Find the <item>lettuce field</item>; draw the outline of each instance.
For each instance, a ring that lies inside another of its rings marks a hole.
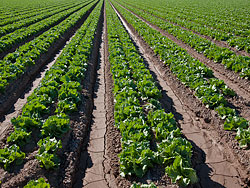
[[[179,187],[198,188],[243,188],[250,187],[250,2],[246,0],[189,0],[64,0],[7,0],[0,0],[0,7],[0,184],[1,188],[31,187],[48,188],[82,188],[175,188]]]

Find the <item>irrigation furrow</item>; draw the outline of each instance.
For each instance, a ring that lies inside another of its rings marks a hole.
[[[100,58],[97,65],[97,73],[93,100],[94,106],[92,116],[91,124],[89,128],[88,145],[86,149],[81,152],[80,165],[79,171],[77,173],[78,178],[76,182],[73,187],[77,188],[78,187],[84,187],[88,188],[92,187],[99,188],[108,188],[104,175],[105,175],[103,166],[105,146],[105,138],[104,138],[106,130],[106,120],[105,97],[105,90],[104,67],[104,45],[102,39],[102,42],[99,53]]]
[[[114,175],[117,168],[112,168],[111,165],[112,165],[111,161],[113,160],[116,162],[118,161],[118,157],[117,155],[120,151],[120,140],[121,136],[118,130],[114,125],[114,97],[113,92],[112,90],[114,85],[112,77],[110,70],[111,70],[110,64],[108,58],[109,54],[108,49],[107,22],[106,11],[106,7],[104,10],[104,29],[103,33],[104,45],[104,68],[105,90],[105,96],[106,118],[106,125],[105,142],[104,159],[103,163],[105,175],[104,174],[105,179],[108,184],[108,187],[115,188],[117,188],[116,180]],[[108,6],[106,5],[107,1],[105,1],[105,7]],[[119,173],[119,171],[117,175],[117,171],[116,174],[117,176]]]
[[[104,14],[105,15],[104,20],[104,66],[105,88],[105,95],[106,117],[106,122],[105,145],[105,149],[104,154],[105,152],[104,159],[105,157],[104,163],[105,179],[108,183],[108,187],[115,188],[122,187],[126,187],[122,185],[124,184],[119,183],[119,178],[117,181],[117,177],[119,177],[119,161],[118,154],[120,153],[121,149],[121,135],[118,129],[114,125],[114,98],[113,91],[114,83],[111,72],[111,66],[108,59],[109,54],[108,49],[108,38],[107,25],[106,8]],[[106,5],[107,1],[105,1],[105,6],[108,6]],[[128,184],[127,187],[129,186]]]

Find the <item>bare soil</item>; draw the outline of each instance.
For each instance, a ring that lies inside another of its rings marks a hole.
[[[88,146],[81,152],[80,165],[79,171],[77,173],[78,178],[76,182],[72,187],[79,188],[77,187],[96,188],[108,188],[106,180],[105,181],[104,164],[105,141],[106,125],[106,117],[105,94],[105,89],[104,66],[104,52],[103,33],[102,36],[102,41],[99,53],[100,53],[100,57],[97,68],[97,76],[95,85],[94,96],[94,109],[93,109],[91,125],[89,128],[88,142]]]

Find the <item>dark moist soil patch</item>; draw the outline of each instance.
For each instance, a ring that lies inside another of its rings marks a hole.
[[[77,177],[75,175],[79,161],[80,154],[82,149],[82,146],[85,145],[84,141],[88,131],[88,126],[90,125],[92,109],[93,109],[93,93],[96,76],[96,65],[97,65],[100,40],[102,19],[103,15],[101,15],[99,21],[97,32],[94,41],[94,47],[92,53],[83,83],[82,98],[82,104],[79,108],[79,111],[71,115],[71,131],[70,131],[64,135],[62,141],[63,147],[58,154],[61,160],[60,167],[55,171],[48,171],[43,169],[39,167],[38,161],[31,157],[24,165],[24,166],[18,173],[14,174],[15,173],[10,174],[0,169],[4,173],[6,173],[4,180],[3,179],[1,187],[13,187],[24,186],[29,180],[38,178],[43,177],[48,180],[52,187],[72,187],[73,184]]]

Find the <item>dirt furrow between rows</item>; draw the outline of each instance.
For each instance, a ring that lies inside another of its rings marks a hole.
[[[105,96],[105,90],[104,67],[104,45],[102,41],[100,51],[100,60],[98,64],[97,71],[97,75],[94,92],[94,107],[92,115],[92,122],[90,126],[90,133],[88,139],[88,145],[87,149],[82,152],[81,160],[82,164],[81,168],[78,173],[79,177],[77,181],[73,187],[100,188],[108,188],[104,175],[105,176],[103,163],[104,159],[105,141],[106,125],[106,121]]]
[[[83,16],[83,17],[77,24],[70,29],[58,40],[50,47],[47,53],[41,55],[41,57],[37,60],[35,65],[28,67],[25,73],[16,80],[9,84],[10,85],[6,88],[6,92],[4,94],[0,94],[0,107],[1,105],[0,114],[0,121],[1,121],[11,108],[13,109],[13,106],[16,102],[23,94],[25,91],[29,89],[29,88],[43,69],[44,65],[45,66],[55,59],[56,55],[61,51],[70,40],[72,37],[81,26],[87,18],[94,8],[96,4]]]
[[[80,169],[80,164],[85,161],[82,161],[82,154],[86,149],[88,142],[88,136],[92,118],[92,113],[94,108],[95,86],[96,81],[97,69],[99,58],[99,49],[101,42],[102,29],[103,21],[103,13],[104,5],[102,5],[101,13],[97,27],[97,30],[95,35],[94,44],[86,76],[86,78],[83,82],[84,90],[85,94],[84,95],[84,100],[82,108],[83,114],[79,114],[83,118],[81,122],[76,122],[75,127],[75,138],[71,138],[70,144],[68,146],[70,153],[67,159],[64,178],[63,183],[60,187],[73,187],[80,177],[78,172]],[[83,127],[83,130],[80,126],[83,124],[87,125]],[[79,115],[75,115],[78,120]]]
[[[131,25],[116,11],[131,37],[135,42],[146,61],[144,62],[148,63],[148,67],[158,83],[162,91],[163,97],[161,102],[166,111],[173,113],[181,128],[184,135],[192,144],[194,148],[193,165],[197,172],[200,179],[200,184],[194,186],[207,187],[242,187],[247,178],[246,171],[241,166],[234,155],[232,155],[231,150],[227,145],[225,139],[226,135],[225,131],[221,130],[220,121],[212,112],[201,104],[200,101],[193,96],[191,91],[181,84],[176,78],[163,64],[150,48],[135,31]],[[244,160],[248,160],[246,156]]]
[[[184,49],[194,58],[200,61],[206,65],[208,67],[213,70],[214,74],[215,77],[219,79],[224,81],[226,85],[232,89],[236,92],[237,96],[230,100],[229,101],[233,107],[234,105],[236,109],[237,109],[240,115],[250,121],[250,80],[242,79],[240,78],[238,74],[237,74],[232,71],[225,69],[223,65],[221,64],[216,63],[211,60],[210,60],[203,55],[194,50],[193,48],[183,42],[172,35],[161,29],[160,28],[144,19],[132,11],[123,6],[119,4],[119,5],[133,14],[154,29],[158,31],[164,36],[168,38],[178,45]]]
[[[153,14],[149,12],[139,8],[130,4],[126,4],[133,7],[137,9],[139,9],[159,19],[163,20],[172,24],[181,28],[182,29],[193,32],[195,34],[199,35],[201,37],[211,41],[212,42],[218,46],[221,47],[227,48],[236,53],[237,55],[246,56],[250,57],[250,54],[245,51],[241,51],[234,47],[231,47],[228,43],[224,41],[220,41],[212,38],[212,37],[200,34],[200,33],[190,29],[182,26],[176,23],[166,19],[160,17]]]
[[[113,91],[114,84],[112,76],[110,70],[111,72],[111,66],[108,59],[109,54],[108,49],[108,39],[106,13],[106,8],[104,11],[105,18],[104,16],[104,67],[105,89],[105,95],[106,117],[106,128],[105,139],[104,164],[105,179],[108,183],[108,187],[114,188],[123,187],[129,187],[129,184],[125,184],[123,183],[119,174],[119,160],[118,155],[121,151],[121,135],[119,131],[114,125],[114,97],[112,89]],[[105,3],[107,2],[106,0]]]

